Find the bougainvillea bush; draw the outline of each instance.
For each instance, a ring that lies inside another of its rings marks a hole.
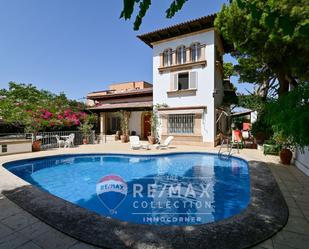
[[[57,95],[44,90],[39,90],[31,84],[18,84],[10,81],[8,90],[4,89],[0,90],[0,115],[5,122],[10,124],[20,130],[22,128],[26,132],[50,131],[65,130],[76,130],[86,119],[89,120],[89,115],[83,111],[85,108],[84,104],[67,98],[63,93]]]

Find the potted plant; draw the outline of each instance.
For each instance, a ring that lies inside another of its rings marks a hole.
[[[25,127],[24,129],[26,133],[31,133],[33,134],[32,149],[33,152],[37,152],[41,150],[41,147],[42,143],[41,139],[38,139],[37,134],[41,127],[41,122],[40,124],[39,120],[35,120],[35,119],[29,116],[27,116],[24,123]]]
[[[155,110],[150,112],[149,111],[150,117],[150,121],[151,131],[150,135],[147,136],[147,137],[149,144],[155,144],[156,142],[156,137],[157,125],[158,121],[157,116]]]
[[[121,142],[124,143],[128,142],[128,135],[129,129],[128,124],[129,126],[129,120],[130,112],[122,110],[120,111],[118,111],[118,115],[120,118],[121,133],[120,138]]]
[[[150,116],[151,134],[147,137],[148,139],[149,144],[155,144],[157,136],[156,137],[157,132],[158,120],[158,116],[157,112],[158,108],[162,107],[166,107],[168,105],[160,105],[158,104],[153,107],[153,111],[152,111],[149,112]]]
[[[274,140],[275,140],[277,144],[279,144],[281,149],[280,150],[279,154],[280,158],[282,164],[289,165],[290,165],[293,155],[292,150],[293,152],[294,146],[291,138],[285,136],[282,131],[280,131],[274,133]]]
[[[159,122],[158,121],[158,108],[168,107],[167,104],[157,104],[153,107],[153,111],[150,111],[149,113],[151,117],[150,119],[151,125],[151,132],[149,136],[147,137],[150,144],[155,144],[157,139],[157,127]]]
[[[90,118],[88,117],[86,118],[85,118],[84,122],[82,122],[78,128],[82,133],[83,135],[83,144],[88,144],[89,142],[89,136],[91,132],[92,128],[93,130],[93,125],[90,121]]]

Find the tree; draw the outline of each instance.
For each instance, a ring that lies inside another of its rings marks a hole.
[[[134,26],[134,30],[138,30],[141,24],[143,19],[151,4],[151,0],[123,0],[123,9],[121,13],[120,18],[124,18],[126,20],[131,19],[135,7],[139,2],[139,11],[136,17],[135,18]],[[184,3],[188,1],[189,0],[172,0],[172,1],[169,7],[166,11],[166,17],[168,18],[172,18],[175,14],[177,12],[183,8]]]
[[[230,79],[231,76],[236,76],[236,72],[235,72],[233,63],[229,62],[227,63],[223,63],[223,70],[224,78],[226,79]]]
[[[0,115],[6,123],[11,125],[19,130],[25,129],[28,131],[40,131],[75,128],[88,116],[83,112],[84,108],[84,104],[73,100],[69,100],[63,93],[57,95],[45,90],[40,90],[30,84],[18,84],[14,82],[9,82],[9,90],[4,89],[0,90]]]
[[[271,101],[266,107],[266,119],[270,125],[274,126],[274,130],[279,131],[283,136],[287,138],[295,144],[297,144],[302,148],[309,145],[309,131],[308,127],[309,119],[309,82],[296,88],[282,96],[279,99]]]
[[[248,83],[252,83],[255,85],[253,94],[260,96],[264,101],[268,97],[273,97],[277,95],[279,86],[278,82],[275,75],[271,71],[268,66],[262,63],[257,58],[253,57],[246,57],[238,56],[238,64],[234,66],[234,70],[236,71],[239,77],[238,82],[243,83],[241,82]]]
[[[309,51],[309,19],[308,14],[309,8],[305,0],[283,0],[279,1],[265,0],[232,0],[229,5],[223,5],[222,9],[215,20],[215,25],[227,43],[233,46],[235,50],[233,55],[238,59],[239,65],[238,70],[242,79],[254,83],[264,84],[266,88],[276,88],[275,83],[277,79],[278,82],[278,92],[280,96],[289,91],[289,85],[296,87],[301,82],[307,82],[309,78],[309,59],[307,55]]]

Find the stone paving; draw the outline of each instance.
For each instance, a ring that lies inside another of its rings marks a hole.
[[[258,160],[268,162],[273,173],[287,202],[290,212],[290,216],[287,225],[277,234],[268,240],[254,247],[256,249],[309,249],[309,177],[305,175],[294,166],[285,166],[278,163],[278,158],[271,156],[264,156],[260,151],[254,150],[241,150],[239,156],[249,160]],[[54,229],[31,215],[20,208],[1,194],[1,190],[6,186],[6,177],[9,173],[0,166],[0,249],[12,249],[16,248],[31,249],[54,249],[58,248],[65,249],[76,249],[97,248],[92,246],[78,241]],[[47,151],[43,152],[0,157],[0,164],[6,161],[23,158],[30,158],[36,156],[40,156],[56,154],[97,152],[108,152],[117,151],[117,153],[127,152],[132,152],[127,144],[114,144],[112,145],[94,145],[82,146],[78,148]],[[170,151],[215,151],[217,149],[188,146],[181,146],[181,148],[175,147]],[[160,153],[154,149],[150,151],[138,151],[134,153]]]

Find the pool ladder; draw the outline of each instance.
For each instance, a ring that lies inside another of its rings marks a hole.
[[[231,155],[233,147],[233,143],[229,143],[229,141],[228,139],[224,138],[223,138],[218,152],[218,156],[224,159],[229,159],[229,158]],[[227,140],[228,141],[227,144],[227,153],[224,153],[222,150],[225,140]]]

